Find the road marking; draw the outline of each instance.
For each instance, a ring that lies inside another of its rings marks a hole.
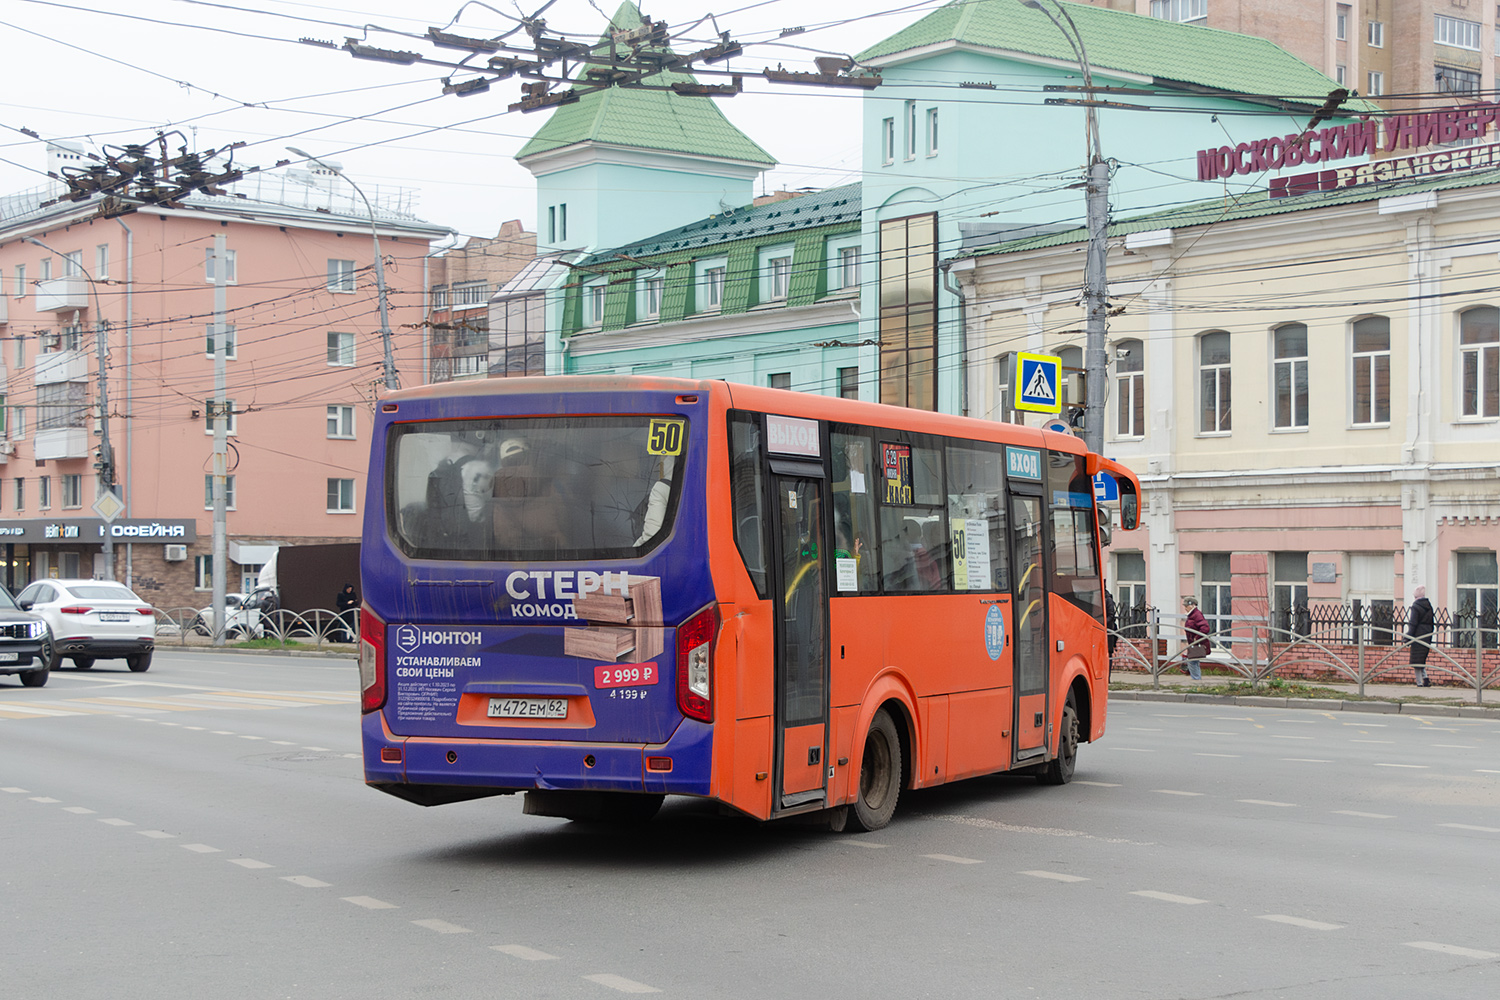
[[[211,734],[218,735],[236,735],[233,731],[211,731]]]
[[[1393,815],[1364,812],[1352,810],[1334,810],[1334,814],[1344,815],[1358,818],[1381,819],[1390,819],[1395,817]]]
[[[1071,838],[1137,846],[1158,846],[1153,842],[1140,842],[1122,838],[1104,837],[1077,830],[1061,828],[1046,828],[1018,825],[977,817],[947,814],[928,814],[912,813],[915,817],[1004,832],[1032,834],[1056,837]]]
[[[1217,735],[1232,736],[1239,735],[1238,733],[1223,731],[1198,731],[1197,735]]]
[[[93,814],[97,811],[81,806],[72,806],[70,807],[64,807],[63,811],[79,815]]]
[[[55,804],[61,801],[61,800],[52,797],[44,796],[33,796],[28,800],[44,804]]]
[[[3,710],[9,718],[48,717],[57,717],[75,715],[84,713],[63,710],[11,704],[6,704]],[[12,715],[8,713],[21,713]]]
[[[1333,761],[1326,759],[1302,758],[1284,758],[1281,760],[1288,762],[1301,762],[1324,763],[1329,763]]]
[[[278,740],[269,741],[276,745],[295,745],[294,741]]]
[[[1390,745],[1396,741],[1364,739],[1351,739],[1350,743],[1377,744]]]
[[[1237,721],[1254,722],[1253,717],[1212,717],[1217,721]]]
[[[444,934],[473,933],[470,929],[435,918],[412,921],[413,924]]]
[[[1500,774],[1500,770],[1488,769],[1476,769],[1476,773]],[[11,789],[6,789],[4,790],[8,791]]]
[[[1088,881],[1089,879],[1085,877],[1078,876],[1041,870],[1033,870],[1018,872],[1021,874],[1037,878],[1046,879],[1069,883]]]
[[[1434,951],[1455,956],[1479,959],[1489,959],[1500,958],[1500,954],[1441,943],[1424,941],[1405,942],[1408,947]]]
[[[195,731],[204,731],[206,727],[198,726],[184,726],[185,729]]]
[[[490,946],[491,950],[495,950],[527,961],[557,960],[557,956],[519,944],[499,945]]]
[[[1241,799],[1235,800],[1241,803],[1259,805],[1273,807],[1294,807],[1295,803],[1290,803],[1270,800],[1250,799]]]
[[[273,865],[253,859],[245,858],[232,858],[229,862],[248,869],[263,869],[273,867]]]
[[[1477,832],[1492,833],[1500,833],[1500,828],[1473,825],[1456,823],[1443,823],[1438,825],[1447,828]]]
[[[263,740],[264,738],[259,736],[253,735],[241,734],[239,738],[250,740]]]
[[[1258,919],[1287,924],[1308,929],[1326,931],[1342,929],[1342,925],[1318,921],[1286,915],[1276,914],[1260,915]]]
[[[1311,740],[1315,737],[1295,735],[1273,734],[1271,738],[1295,740]]]
[[[972,864],[983,863],[979,860],[944,854],[927,854],[922,856],[930,859],[948,862],[958,864]]]
[[[343,900],[368,909],[383,909],[400,908],[395,904],[391,903],[367,896],[352,896],[350,897],[344,897]]]
[[[1365,722],[1354,723],[1346,722],[1341,725],[1363,729],[1372,728],[1386,728],[1388,724],[1363,723]]]
[[[1479,747],[1472,745],[1437,744],[1433,744],[1432,747],[1437,748],[1470,749],[1476,749]]]
[[[1197,797],[1202,796],[1206,793],[1165,789],[1155,789],[1155,793],[1188,797]]]
[[[1131,727],[1126,727],[1126,731],[1147,732],[1162,732],[1163,730],[1159,728]]]
[[[613,974],[593,974],[584,976],[582,978],[621,992],[642,994],[647,993],[658,993],[663,991],[656,988]]]
[[[1074,780],[1073,784],[1097,787],[1106,787],[1113,788],[1122,786],[1118,783],[1114,783],[1094,781],[1084,780]]]
[[[281,879],[300,886],[310,888],[315,888],[330,887],[332,884],[307,876],[297,875],[295,876],[282,876]]]
[[[1194,905],[1207,903],[1207,900],[1161,892],[1148,890],[1141,890],[1130,893],[1143,897],[1186,905]]]
[[[197,843],[193,844],[185,844],[181,845],[184,849],[192,851],[196,853],[218,853],[222,850],[205,844]]]
[[[1124,747],[1110,747],[1110,749],[1119,752],[1154,752],[1156,751],[1142,748]]]
[[[848,846],[854,846],[871,849],[884,849],[889,845],[870,842],[858,839],[847,838],[840,842]]]
[[[6,787],[0,788],[0,791],[12,794],[28,794],[29,790],[13,786],[8,786]]]
[[[182,724],[174,722],[171,721],[163,720],[159,723],[165,726],[180,727]]]
[[[1234,754],[1213,753],[1205,752],[1196,752],[1195,755],[1199,756],[1225,758],[1238,758],[1242,755]]]
[[[1417,769],[1428,769],[1429,765],[1419,765],[1395,763],[1383,763],[1377,762],[1375,766],[1396,768]]]
[[[313,746],[305,746],[301,749],[318,752],[331,752],[329,748]]]
[[[137,830],[138,835],[154,839],[174,839],[177,835],[158,830]]]
[[[109,825],[122,827],[135,825],[133,822],[118,818],[99,819],[99,822]]]

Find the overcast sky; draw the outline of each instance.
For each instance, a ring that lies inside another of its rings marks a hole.
[[[506,106],[520,99],[519,80],[497,82],[489,92],[461,98],[441,95],[442,67],[361,61],[346,53],[297,42],[304,37],[334,42],[363,37],[370,45],[442,58],[461,55],[432,47],[424,38],[428,26],[488,38],[517,27],[505,14],[534,13],[546,0],[463,4],[460,0],[291,2],[287,0],[112,0],[109,11],[101,0],[8,0],[0,6],[0,49],[6,53],[0,103],[0,195],[46,184],[44,147],[18,129],[94,147],[151,141],[159,129],[179,129],[199,151],[243,140],[236,164],[272,167],[291,145],[338,161],[361,187],[396,186],[418,189],[417,215],[470,235],[493,235],[504,220],[518,219],[535,228],[532,176],[513,161],[514,153],[545,122],[548,112],[507,113]],[[732,0],[715,8],[706,0],[642,0],[642,12],[685,34],[673,48],[692,52],[727,31],[747,49],[732,67],[758,74],[766,65],[808,70],[814,54],[857,52],[940,6],[940,0],[905,4],[897,0]],[[728,117],[782,163],[765,180],[769,188],[831,185],[858,179],[860,92],[790,87],[748,78],[744,95],[716,99]],[[596,38],[619,3],[608,0],[556,0],[545,14],[549,30]],[[778,41],[784,28],[809,29]]]

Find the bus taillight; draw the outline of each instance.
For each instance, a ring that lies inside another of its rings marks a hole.
[[[710,606],[694,616],[677,629],[677,693],[679,709],[686,716],[707,722],[712,722],[713,712],[711,691],[712,647],[718,628],[718,614],[715,606]]]
[[[377,618],[367,604],[361,607],[360,628],[359,667],[362,692],[361,699],[361,711],[367,713],[379,710],[386,701],[386,682],[385,661],[386,655],[385,624]]]

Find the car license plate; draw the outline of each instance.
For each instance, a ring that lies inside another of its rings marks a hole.
[[[19,655],[15,652],[0,652],[0,662],[15,662],[19,659]]]
[[[99,615],[99,620],[107,622],[126,622],[131,620],[132,616],[124,613],[119,613],[101,612]]]
[[[567,698],[490,698],[487,715],[492,718],[522,718],[565,719],[567,715]]]

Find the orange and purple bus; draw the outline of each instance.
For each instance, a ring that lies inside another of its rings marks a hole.
[[[825,810],[833,828],[877,829],[889,822],[900,792],[976,775],[1012,771],[1058,785],[1072,779],[1079,744],[1103,736],[1107,708],[1108,662],[1095,474],[1107,472],[1119,486],[1119,528],[1135,528],[1140,496],[1136,476],[1060,432],[719,381],[574,376],[460,382],[397,392],[381,400],[374,432],[363,536],[360,656],[364,766],[368,785],[424,806],[524,791],[526,813],[593,820],[650,818],[667,794],[704,797],[761,820]]]

